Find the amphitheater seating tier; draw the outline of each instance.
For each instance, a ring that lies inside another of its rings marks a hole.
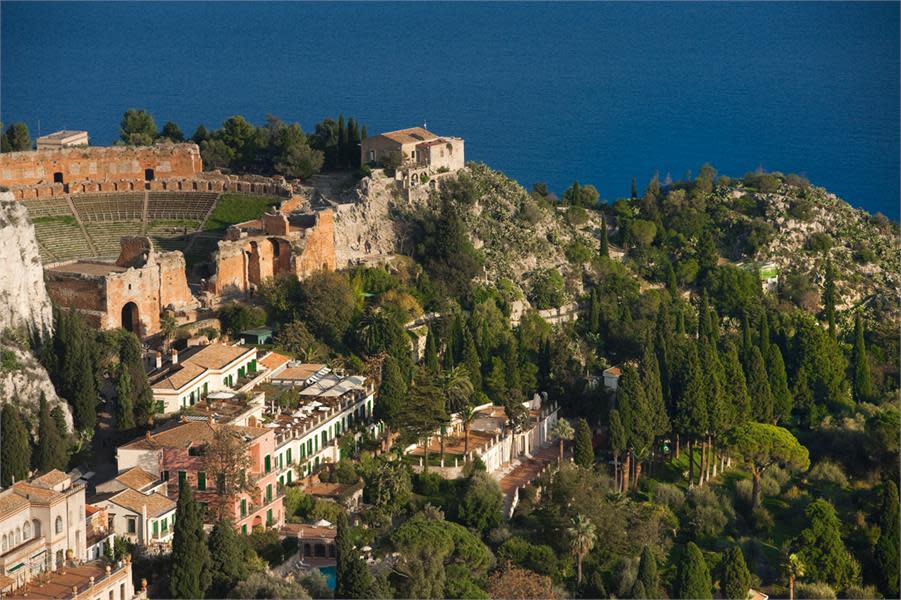
[[[72,213],[68,204],[64,198],[54,198],[50,199],[44,199],[22,200],[21,203],[27,208],[29,215],[32,220],[43,217],[72,216]]]
[[[133,221],[141,221],[143,217],[143,211],[144,195],[142,191],[135,193],[80,194],[71,195],[70,197],[83,222],[87,223]]]
[[[137,236],[142,234],[142,223],[138,222],[110,222],[102,225],[94,224],[87,230],[97,251],[96,258],[118,258],[121,248],[120,239],[125,236]]]
[[[36,235],[39,242],[43,262],[54,262],[89,257],[93,254],[86,238],[77,223],[60,219],[37,220],[34,224]]]
[[[214,205],[219,195],[215,193],[197,192],[150,192],[148,203],[148,219],[152,220],[159,219],[183,219],[202,220]]]

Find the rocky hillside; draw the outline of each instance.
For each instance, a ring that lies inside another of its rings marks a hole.
[[[720,251],[731,264],[775,262],[780,274],[780,295],[795,293],[787,287],[808,285],[809,309],[819,303],[827,253],[835,265],[841,310],[863,305],[870,313],[897,319],[901,277],[897,224],[854,208],[828,191],[788,178],[770,180],[780,183],[765,193],[741,180],[722,179],[702,198],[687,201],[701,208],[720,235]],[[534,276],[545,269],[556,269],[565,277],[570,298],[581,293],[584,276],[593,270],[587,252],[597,254],[601,223],[599,211],[577,211],[555,206],[531,194],[516,182],[482,164],[471,163],[454,178],[465,181],[474,202],[462,211],[473,244],[483,254],[486,282],[507,278],[527,294]],[[338,194],[330,189],[336,211],[336,241],[339,264],[348,265],[364,259],[372,260],[410,252],[405,246],[408,219],[420,208],[438,208],[437,194],[424,185],[408,195],[395,187],[393,180],[377,174]],[[621,201],[608,209],[612,258],[624,259],[614,244],[621,239],[616,225],[623,210]],[[660,203],[662,212],[672,211],[669,194],[664,189]],[[623,262],[638,278],[640,269],[630,259]],[[642,288],[661,285],[641,280]]]
[[[26,328],[41,337],[52,331],[52,306],[44,285],[43,270],[33,225],[29,220],[27,210],[22,204],[15,201],[10,192],[0,192],[0,259],[3,265],[0,271],[0,304],[5,308],[0,313],[0,330]]]
[[[33,226],[28,217],[27,210],[8,193],[0,193],[0,301],[4,309],[0,314],[0,403],[14,401],[35,432],[40,394],[45,394],[51,408],[61,406],[71,427],[72,420],[68,405],[57,396],[47,373],[29,349],[29,344],[47,337],[53,326],[52,307],[44,284],[43,273]]]

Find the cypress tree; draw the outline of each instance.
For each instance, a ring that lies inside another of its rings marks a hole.
[[[607,225],[606,219],[606,215],[602,212],[601,219],[600,243],[599,252],[601,257],[609,257],[609,247]]]
[[[12,402],[6,402],[0,412],[0,487],[10,486],[13,482],[28,479],[31,458],[31,448],[27,429],[17,408]]]
[[[651,344],[646,344],[641,363],[642,382],[648,403],[649,415],[654,424],[653,429],[655,437],[667,432],[671,427],[664,398],[660,370],[656,354]]]
[[[673,298],[678,297],[678,285],[675,272],[671,261],[666,260],[664,264],[665,273],[664,274],[664,279],[666,288],[670,293]]]
[[[677,576],[676,588],[678,598],[701,600],[706,599],[712,599],[712,584],[708,566],[701,551],[695,543],[689,542],[679,570]]]
[[[439,365],[437,347],[434,334],[430,326],[427,331],[426,342],[424,356],[424,363],[426,367],[433,375],[438,373],[439,369]]]
[[[346,150],[348,143],[347,132],[344,119],[343,114],[339,116],[337,123],[337,155],[338,165],[335,166],[343,167],[346,156]]]
[[[707,291],[703,289],[698,312],[698,339],[709,339],[710,335],[709,326],[709,307]]]
[[[732,405],[731,420],[733,425],[739,425],[749,420],[751,415],[751,403],[744,374],[735,344],[730,341],[727,345],[723,362],[726,387],[726,397],[732,399]]]
[[[835,274],[831,259],[832,258],[827,256],[825,270],[824,295],[824,315],[828,325],[829,334],[834,338],[836,333],[835,318],[836,291],[835,282]]]
[[[759,348],[752,347],[746,374],[747,386],[751,402],[753,420],[769,424],[773,422],[773,402],[771,390],[765,366]]]
[[[211,560],[205,537],[199,505],[193,499],[190,487],[184,480],[179,487],[179,495],[177,503],[171,557],[171,570],[169,576],[169,591],[172,598],[185,599],[203,598],[211,583]]]
[[[725,372],[714,343],[708,340],[701,340],[699,358],[704,366],[703,374],[707,405],[707,429],[710,445],[705,475],[709,477],[710,471],[709,466],[712,460],[714,438],[727,430],[731,420],[731,413],[725,392]]]
[[[517,398],[521,395],[522,388],[519,363],[519,354],[515,338],[510,337],[507,343],[504,344],[503,351],[503,359],[506,369],[506,382],[508,394],[513,397]]]
[[[41,393],[39,413],[37,446],[34,455],[35,468],[40,472],[45,472],[55,469],[65,470],[68,459],[68,451],[65,441],[60,438],[57,424],[50,413],[49,406],[43,393]]]
[[[816,406],[808,375],[807,367],[803,365],[797,371],[793,393],[794,401],[799,410],[806,416],[806,422],[809,427],[814,427],[819,416],[819,412]]]
[[[630,595],[632,599],[640,600],[644,600],[655,597],[648,595],[641,579],[636,579],[634,584]]]
[[[442,360],[442,368],[444,372],[448,372],[452,370],[455,366],[453,354],[448,346],[443,353]]]
[[[750,589],[751,585],[751,576],[746,564],[743,554],[739,546],[735,545],[726,551],[722,564],[721,587],[723,593],[723,597],[730,600],[745,600]]]
[[[805,511],[805,516],[809,522],[809,526],[801,532],[795,542],[799,554],[806,569],[806,575],[810,580],[826,583],[833,587],[844,588],[859,581],[860,566],[845,546],[841,536],[841,524],[834,508],[827,500],[817,499],[810,504]]]
[[[781,351],[777,344],[771,344],[767,353],[767,369],[773,401],[774,422],[786,421],[790,418],[792,409],[792,396],[788,387],[786,371]]]
[[[656,559],[648,546],[645,546],[642,551],[639,565],[638,578],[642,583],[647,598],[651,598],[655,599],[661,597],[659,586],[659,579]]]
[[[627,445],[635,459],[635,480],[632,485],[637,486],[640,470],[640,463],[646,459],[652,447],[657,423],[655,415],[651,414],[651,407],[646,396],[645,389],[634,367],[628,364],[624,366],[617,392],[617,402],[622,422],[626,435]]]
[[[379,389],[378,401],[375,405],[376,415],[387,424],[389,429],[396,429],[399,423],[399,417],[403,412],[407,395],[407,386],[402,375],[398,361],[393,357],[389,355],[385,359],[382,365],[382,377]]]
[[[769,361],[769,353],[771,341],[768,312],[765,309],[762,313],[762,315],[759,336],[759,346],[761,353],[765,361]]]
[[[133,400],[132,396],[134,391],[128,369],[123,367],[121,368],[116,388],[116,422],[118,431],[125,431],[134,428],[135,424],[134,415]]]
[[[451,330],[451,336],[449,347],[453,355],[455,365],[465,361],[465,328],[461,314],[457,313],[454,318]]]
[[[502,405],[508,390],[506,371],[504,363],[500,357],[495,356],[491,358],[491,368],[485,380],[485,385],[488,395],[496,405]]]
[[[596,288],[591,290],[590,297],[589,322],[588,327],[590,333],[594,333],[596,334],[600,332],[600,303],[598,295],[598,291]]]
[[[368,135],[367,127],[365,124],[362,126],[361,135],[361,141],[367,139]]]
[[[899,495],[898,488],[895,482],[887,479],[883,486],[880,516],[880,535],[875,548],[876,560],[879,566],[882,579],[882,590],[887,598],[899,598],[899,559],[899,538],[901,534],[899,527]]]
[[[464,340],[462,361],[466,367],[470,377],[474,390],[478,391],[482,389],[481,363],[479,357],[472,334],[467,328],[464,333]]]
[[[233,523],[226,519],[216,522],[209,536],[208,545],[210,558],[211,586],[210,590],[213,597],[224,598],[237,582],[247,576],[244,557],[244,541],[236,534]]]
[[[696,345],[692,343],[686,348],[685,361],[679,374],[678,393],[676,404],[675,426],[677,431],[690,440],[697,440],[706,433],[708,417],[706,392]],[[692,454],[689,454],[689,483],[692,483],[694,459]]]
[[[593,467],[595,458],[592,440],[592,433],[587,422],[584,418],[579,420],[576,430],[574,442],[574,462],[581,467],[588,469]]]
[[[637,193],[636,178],[632,176],[631,185],[631,198],[633,199],[637,198]]]
[[[751,357],[751,350],[753,346],[751,333],[750,320],[747,312],[744,312],[742,318],[742,335],[741,360],[744,367],[747,368]]]
[[[680,309],[676,311],[676,330],[677,334],[685,336],[686,330],[683,311]]]
[[[373,596],[373,580],[366,565],[360,557],[350,537],[347,515],[343,511],[338,515],[336,541],[336,576],[335,599],[365,599]]]
[[[861,317],[858,313],[855,319],[854,338],[854,342],[852,350],[852,389],[855,401],[859,403],[869,400],[872,396],[872,390],[870,378],[870,373],[864,334],[864,329]]]
[[[55,406],[51,411],[51,415],[56,426],[59,436],[63,440],[68,440],[69,434],[68,426],[66,420],[65,415],[61,407],[62,406]]]
[[[609,420],[609,437],[612,455],[615,461],[619,462],[627,448],[628,439],[627,434],[623,425],[619,410],[615,408],[610,411]],[[617,480],[617,489],[619,490],[619,480]]]

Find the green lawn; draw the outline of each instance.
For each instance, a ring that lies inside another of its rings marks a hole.
[[[218,201],[204,228],[205,231],[225,231],[229,225],[259,218],[269,208],[278,205],[282,199],[270,196],[261,196],[242,194],[223,194]]]
[[[75,225],[77,222],[74,216],[46,216],[44,217],[37,217],[32,219],[32,223],[63,223],[69,225]]]

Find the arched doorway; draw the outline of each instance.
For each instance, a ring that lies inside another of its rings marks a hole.
[[[122,327],[128,331],[140,336],[140,328],[139,313],[137,305],[133,302],[129,302],[123,306],[121,314],[121,321]]]

